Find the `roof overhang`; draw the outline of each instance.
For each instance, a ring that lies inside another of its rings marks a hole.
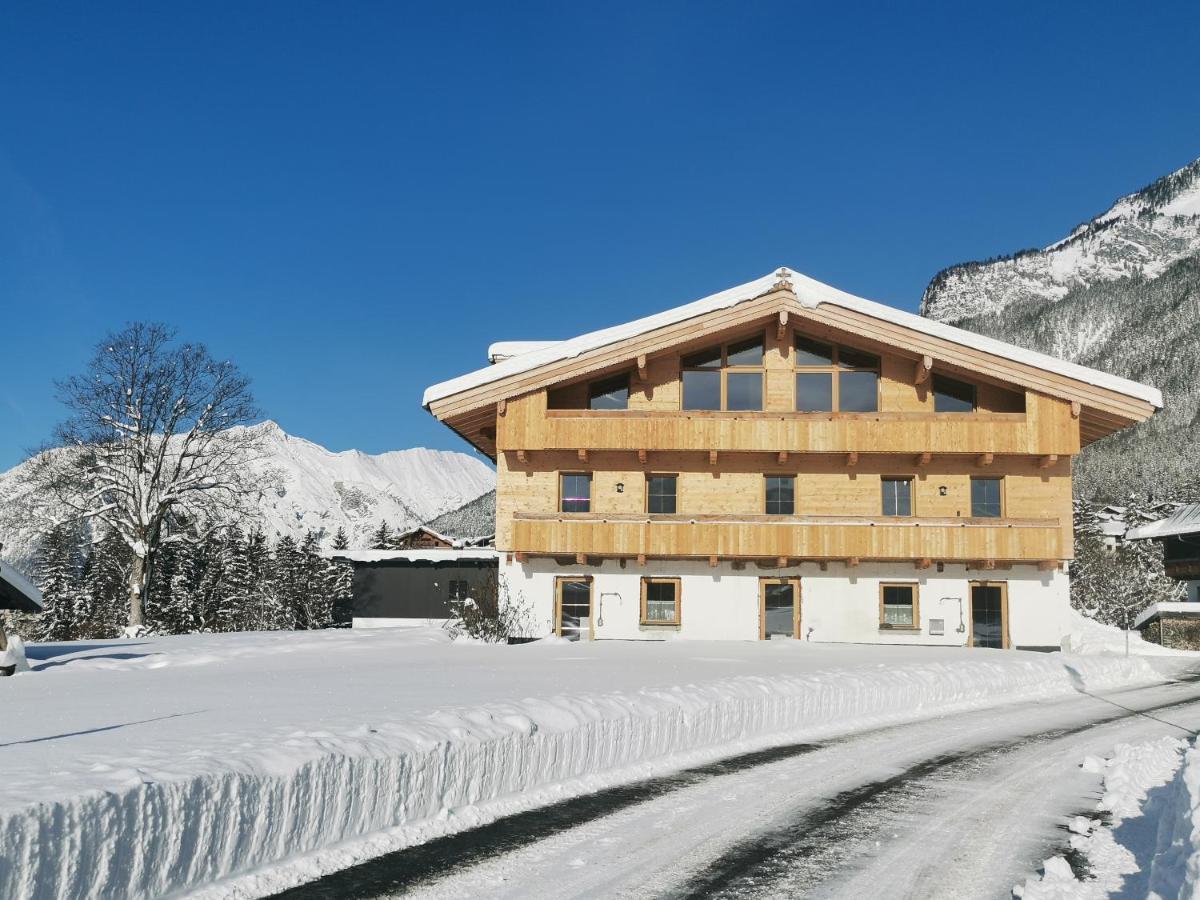
[[[1012,345],[855,296],[783,268],[770,275],[649,317],[557,342],[528,342],[532,348],[486,367],[427,388],[422,405],[471,443],[487,452],[478,438],[479,429],[492,418],[491,404],[581,376],[632,363],[639,355],[654,355],[732,327],[787,312],[799,320],[854,336],[859,340],[913,356],[930,356],[937,362],[1001,382],[1012,383],[1080,404],[1081,440],[1084,444],[1149,417],[1164,404],[1159,389]]]
[[[39,590],[9,564],[0,559],[0,609],[10,609],[28,612],[41,612],[43,608],[43,600]]]

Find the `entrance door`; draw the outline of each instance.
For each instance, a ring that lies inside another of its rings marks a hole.
[[[1006,583],[973,582],[970,587],[971,593],[971,646],[991,648],[1005,648],[1009,645],[1008,634]]]
[[[760,579],[760,637],[765,640],[776,639],[791,639],[800,637],[800,580],[796,578],[786,579],[765,579]]]
[[[565,577],[557,579],[556,602],[556,634],[571,641],[592,640],[592,625],[591,602],[592,584],[590,578],[576,578]]]

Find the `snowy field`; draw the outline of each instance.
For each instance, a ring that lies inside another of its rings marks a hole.
[[[31,671],[0,682],[4,713],[0,766],[0,897],[152,897],[196,892],[204,896],[261,896],[367,857],[572,795],[751,749],[1006,703],[1151,683],[1181,665],[1177,659],[799,643],[567,643],[554,640],[514,647],[451,642],[437,629],[182,636],[29,647]]]

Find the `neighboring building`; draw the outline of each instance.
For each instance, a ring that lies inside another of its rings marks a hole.
[[[1126,536],[1126,540],[1154,540],[1163,544],[1165,575],[1184,582],[1187,592],[1187,601],[1200,602],[1200,503],[1182,505],[1170,515],[1129,530]]]
[[[40,613],[44,607],[40,591],[7,562],[0,560],[0,611],[5,609],[33,613]]]
[[[1056,647],[1069,626],[1067,563],[1072,557],[1071,462],[1082,446],[1151,416],[1163,404],[1158,390],[863,300],[783,269],[771,276],[647,318],[564,341],[492,345],[493,365],[427,389],[423,403],[432,413],[497,464],[497,541],[500,583],[534,620],[534,632],[578,639],[749,639],[789,637],[809,640],[981,646]]]
[[[485,546],[435,546],[418,549],[378,550],[336,550],[327,552],[328,558],[349,562],[353,568],[351,616],[353,627],[406,627],[444,624],[451,616],[453,603],[470,598],[475,599],[496,595],[498,555],[494,548]]]

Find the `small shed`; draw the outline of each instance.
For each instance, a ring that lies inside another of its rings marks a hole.
[[[434,546],[430,547],[389,550],[337,550],[326,553],[329,558],[350,563],[354,570],[351,609],[353,627],[409,627],[442,624],[451,617],[453,604],[468,598],[476,599],[495,594],[497,588],[499,555],[493,546]]]
[[[1187,650],[1200,650],[1200,602],[1160,602],[1152,604],[1140,613],[1134,623],[1134,629],[1140,632],[1144,640],[1174,649]]]
[[[42,612],[43,600],[39,590],[7,562],[0,560],[0,608],[34,613]]]

